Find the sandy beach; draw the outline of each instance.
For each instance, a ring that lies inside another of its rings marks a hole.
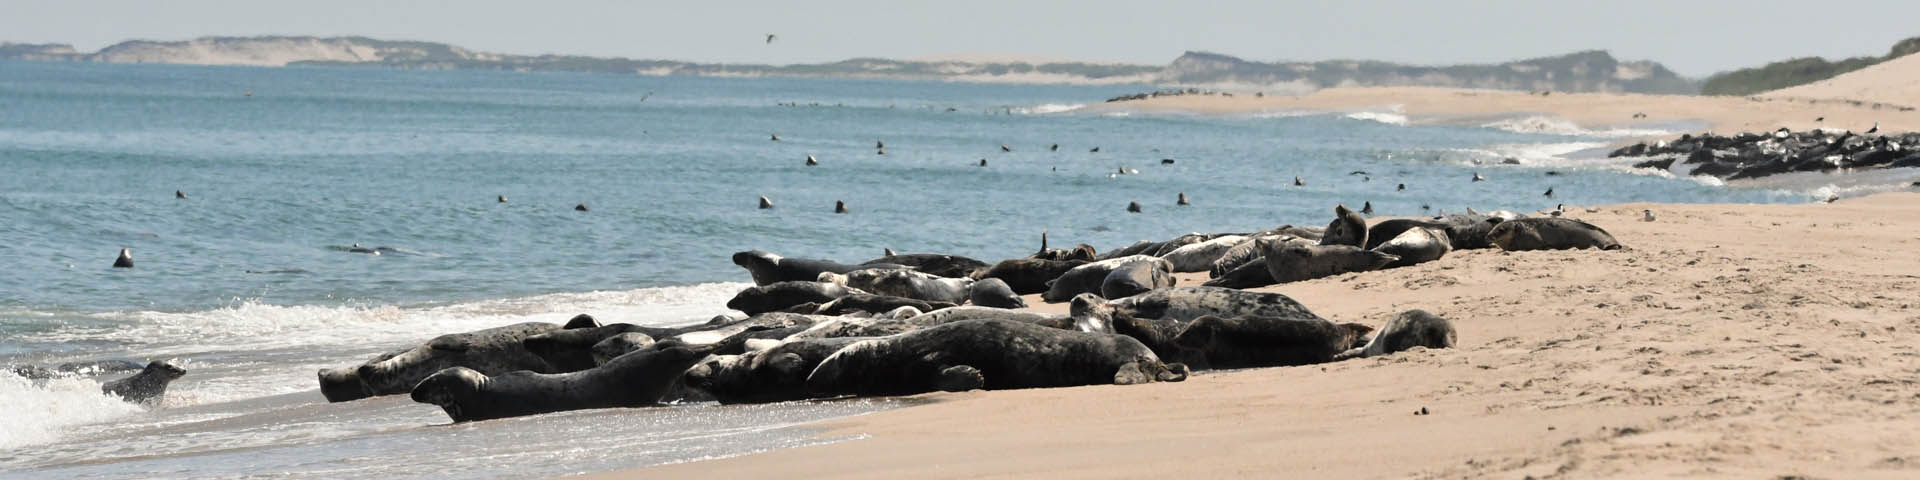
[[[606,479],[677,476],[840,478],[1115,477],[1260,477],[1313,475],[1340,478],[1631,478],[1694,476],[1741,478],[1909,478],[1920,474],[1920,385],[1916,385],[1920,292],[1920,194],[1895,193],[1814,205],[1609,205],[1571,215],[1607,228],[1630,249],[1619,251],[1464,251],[1415,267],[1346,275],[1261,289],[1286,293],[1334,321],[1379,324],[1396,312],[1419,307],[1456,321],[1460,347],[1312,366],[1201,373],[1182,383],[925,395],[938,403],[816,425],[823,435],[861,440],[602,475]],[[1638,221],[1642,209],[1654,210],[1657,222]]]
[[[1088,106],[1092,112],[1121,111],[1173,112],[1212,114],[1247,114],[1293,112],[1385,112],[1403,114],[1416,123],[1480,125],[1498,120],[1540,116],[1569,121],[1587,129],[1653,127],[1668,129],[1675,124],[1705,124],[1704,130],[1725,134],[1747,131],[1769,131],[1783,127],[1797,130],[1832,128],[1864,131],[1879,122],[1883,133],[1920,130],[1920,89],[1911,79],[1920,74],[1920,55],[1901,58],[1814,84],[1744,97],[1733,97],[1553,92],[1543,95],[1537,92],[1409,87],[1385,88],[1331,88],[1300,96],[1237,94],[1233,96],[1201,95],[1168,96]]]

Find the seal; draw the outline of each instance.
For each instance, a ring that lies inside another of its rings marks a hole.
[[[1049,282],[1059,277],[1074,268],[1091,262],[1084,260],[1057,260],[1033,258],[1021,258],[1001,261],[975,277],[980,280],[993,279],[1003,280],[1016,294],[1023,295],[1041,293],[1047,291]]]
[[[818,162],[813,155],[807,155],[805,162],[805,166],[817,166]]]
[[[749,271],[756,285],[764,285],[787,281],[816,281],[822,272],[839,273],[843,274],[854,270],[870,267],[843,264],[828,260],[785,258],[773,253],[756,250],[735,253],[732,258],[733,262]]]
[[[421,380],[437,371],[457,366],[470,368],[490,375],[522,370],[553,374],[557,369],[524,347],[523,341],[529,336],[560,330],[560,325],[542,322],[526,322],[507,326],[439,336],[417,347],[382,354],[356,367],[320,370],[318,376],[321,392],[331,402],[341,402],[382,395],[405,393]]]
[[[1233,288],[1239,289],[1256,288],[1271,285],[1276,283],[1266,265],[1265,258],[1257,256],[1247,262],[1217,277],[1210,279],[1202,284],[1203,286]]]
[[[1457,342],[1456,332],[1450,321],[1425,311],[1416,309],[1400,313],[1392,319],[1367,344],[1342,353],[1335,359],[1360,358],[1389,354],[1407,350],[1416,347],[1434,348],[1452,348]]]
[[[943,278],[911,270],[890,270],[880,274],[873,280],[869,288],[862,288],[873,293],[934,302],[943,302],[957,305],[968,301],[970,288],[974,280],[970,278]]]
[[[1359,340],[1372,329],[1360,324],[1337,324],[1309,313],[1295,316],[1265,316],[1249,315],[1227,318],[1209,315],[1200,317],[1188,324],[1174,340],[1181,346],[1195,351],[1204,358],[1208,368],[1224,369],[1306,365],[1331,362],[1338,355],[1359,345]]]
[[[1380,268],[1395,268],[1414,265],[1439,259],[1452,250],[1451,243],[1444,230],[1420,227],[1407,230],[1370,250],[1399,257],[1393,261]]]
[[[574,209],[576,211],[581,212],[585,212],[590,211],[585,203],[578,203]]]
[[[180,190],[176,190],[175,195],[176,195],[176,199],[180,200],[184,200],[189,199],[184,192]]]
[[[1568,218],[1547,217],[1543,218],[1525,218],[1502,222],[1492,228],[1488,235],[1493,244],[1507,251],[1576,249],[1595,248],[1603,250],[1615,250],[1623,248],[1610,234],[1601,228],[1585,222]]]
[[[764,350],[752,351],[736,356],[715,356],[687,370],[683,381],[689,387],[706,392],[723,404],[762,403],[808,399],[815,397],[806,389],[806,380],[813,370],[830,355],[849,345],[876,337],[833,337],[784,341]]]
[[[1130,263],[1114,269],[1102,280],[1099,291],[1101,295],[1111,298],[1128,297],[1155,289],[1172,287],[1176,284],[1172,273],[1167,267],[1169,262],[1162,261],[1156,262],[1142,261]]]
[[[520,371],[491,375],[463,367],[447,368],[426,378],[411,390],[411,397],[415,402],[439,405],[454,422],[464,422],[584,409],[638,407],[656,404],[671,391],[681,375],[715,348],[664,340],[617,358],[604,365],[580,372],[553,374]]]
[[[1191,205],[1187,196],[1184,192],[1179,192],[1178,195],[1176,205],[1183,206]]]
[[[1129,202],[1126,208],[1127,211],[1131,213],[1141,213],[1142,209],[1141,205],[1137,202]]]
[[[1004,308],[1012,309],[1025,308],[1027,305],[1022,298],[1012,290],[1006,282],[998,278],[988,278],[974,282],[968,291],[968,299],[971,304],[985,307]]]
[[[845,214],[849,212],[844,201],[836,200],[835,206],[834,213],[839,214]]]
[[[504,195],[498,195],[497,198],[497,203],[508,203],[508,198]]]
[[[129,360],[103,360],[99,361],[70,362],[64,363],[52,368],[47,368],[31,365],[16,365],[10,367],[10,371],[17,376],[30,380],[42,380],[60,376],[87,375],[97,375],[142,370],[147,365]]]
[[[152,361],[139,372],[129,377],[107,382],[102,385],[103,393],[115,396],[132,403],[150,404],[157,402],[163,398],[170,382],[186,374],[185,370],[166,362]]]
[[[918,271],[941,277],[952,278],[966,278],[976,271],[990,267],[985,262],[964,256],[926,253],[917,254],[891,254],[861,263],[860,266],[874,266],[895,265],[906,266]]]
[[[1266,292],[1255,292],[1225,288],[1203,287],[1178,287],[1151,291],[1140,295],[1111,300],[1088,294],[1077,296],[1070,305],[1069,311],[1077,329],[1088,331],[1109,332],[1115,318],[1122,315],[1142,319],[1165,319],[1183,324],[1208,315],[1225,317],[1254,316],[1294,318],[1319,318],[1305,306],[1283,294]]]
[[[131,254],[129,248],[122,248],[118,256],[112,265],[115,268],[131,268],[134,266]]]
[[[1091,245],[1081,244],[1077,245],[1071,249],[1049,249],[1048,244],[1048,236],[1047,231],[1043,230],[1040,250],[1028,258],[1033,258],[1053,260],[1080,260],[1088,262],[1095,261],[1097,253]]]
[[[591,355],[597,365],[603,365],[614,359],[642,348],[655,342],[653,338],[645,334],[636,332],[628,332],[608,337],[594,344],[591,348]]]
[[[758,206],[759,209],[769,209],[774,208],[774,204],[765,196],[760,196]]]
[[[727,307],[751,315],[755,315],[782,310],[795,305],[810,302],[823,304],[859,291],[844,286],[819,282],[779,282],[770,284],[751,287],[734,294],[733,299],[727,301]]]
[[[1036,324],[1053,328],[1071,328],[1071,320],[1069,316],[1060,314],[1040,313],[980,306],[959,306],[925,313],[908,319],[903,322],[908,328],[923,328],[970,320],[997,320]]]
[[[1249,237],[1241,235],[1223,235],[1212,239],[1179,247],[1160,256],[1172,264],[1174,272],[1193,272],[1208,271],[1218,259],[1235,247],[1249,240]]]
[[[1368,229],[1363,217],[1347,208],[1342,204],[1335,207],[1334,212],[1336,218],[1327,227],[1320,241],[1319,245],[1348,245],[1358,247],[1363,247],[1367,244],[1368,234]]]
[[[1133,263],[1142,262],[1150,262],[1162,264],[1159,268],[1170,271],[1172,267],[1165,260],[1145,255],[1134,255],[1089,263],[1072,268],[1049,283],[1047,291],[1043,293],[1042,300],[1048,303],[1057,303],[1067,301],[1079,294],[1099,291],[1107,276],[1114,271]]]
[[[857,313],[878,314],[895,310],[901,307],[910,307],[923,311],[930,311],[935,309],[955,306],[955,303],[932,303],[916,299],[894,296],[857,293],[841,297],[821,305],[814,313],[821,315],[837,316]]]
[[[1400,259],[1394,255],[1366,250],[1350,245],[1327,245],[1307,246],[1287,245],[1277,242],[1262,242],[1259,246],[1270,274],[1276,283],[1285,283],[1308,280],[1348,273],[1375,270]]]
[[[1188,371],[1183,364],[1164,364],[1153,352],[1132,337],[1061,330],[1027,323],[995,320],[957,322],[883,338],[862,341],[844,347],[822,361],[807,378],[808,389],[816,395],[908,395],[934,391],[992,390],[1108,384],[1129,385],[1158,381],[1173,382],[1185,380]]]

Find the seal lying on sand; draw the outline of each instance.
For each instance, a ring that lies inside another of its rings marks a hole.
[[[453,367],[434,373],[411,390],[411,398],[417,402],[439,405],[455,423],[582,409],[648,406],[658,403],[688,368],[707,356],[716,347],[687,345],[676,341],[664,341],[619,357],[595,369],[563,374],[545,374],[526,371],[489,375],[463,367]]]
[[[970,302],[974,305],[986,307],[1018,309],[1027,307],[1023,299],[1011,289],[1007,283],[998,278],[987,278],[973,283],[968,292]]]
[[[1082,260],[1055,260],[1032,258],[1022,258],[1001,261],[975,277],[980,280],[995,278],[1003,280],[1015,293],[1023,295],[1041,293],[1048,290],[1047,284],[1074,268],[1090,262]]]
[[[1126,336],[1066,331],[1026,323],[994,320],[979,320],[952,323],[893,336],[854,343],[827,357],[807,378],[808,388],[816,394],[907,395],[935,391],[1033,388],[1107,384],[1127,385],[1163,381],[1182,381],[1188,373],[1184,364],[1165,364],[1140,342]]]
[[[1343,205],[1336,205],[1334,210],[1336,218],[1329,224],[1320,240],[1319,244],[1324,246],[1337,245],[1346,245],[1358,247],[1364,247],[1367,243],[1369,232],[1363,216],[1348,209]]]
[[[974,281],[970,278],[945,278],[910,270],[890,270],[878,275],[872,280],[871,285],[862,288],[873,293],[933,302],[941,302],[959,304],[967,301],[970,288]]]
[[[1375,270],[1400,259],[1396,256],[1386,253],[1364,250],[1356,246],[1340,245],[1299,246],[1282,244],[1278,242],[1261,242],[1260,248],[1270,274],[1277,284],[1308,280],[1352,272],[1361,272]]]
[[[1188,324],[1174,340],[1183,347],[1194,350],[1205,359],[1206,367],[1216,369],[1306,365],[1333,361],[1337,355],[1355,347],[1371,328],[1358,324],[1337,324],[1310,314],[1301,316],[1264,316],[1248,315],[1230,318],[1203,316]]]
[[[861,263],[862,267],[893,265],[900,265],[913,268],[914,270],[941,277],[952,278],[960,278],[967,277],[974,272],[989,267],[985,262],[963,256],[938,254],[891,254]]]
[[[1172,272],[1167,269],[1168,262],[1141,261],[1127,264],[1115,269],[1104,278],[1099,289],[1101,295],[1110,298],[1123,298],[1156,289],[1175,286],[1175,281]]]
[[[860,291],[840,285],[807,280],[809,281],[783,281],[744,289],[725,305],[729,308],[752,315],[783,310],[789,307],[809,302],[823,304]]]
[[[337,369],[321,369],[318,374],[321,392],[331,402],[343,402],[372,396],[405,393],[427,376],[444,369],[459,366],[490,374],[498,374],[520,370],[554,374],[558,370],[525,347],[522,342],[528,337],[561,329],[560,325],[541,322],[527,322],[518,324],[463,333],[442,335],[414,348],[384,354],[357,367]]]
[[[153,403],[163,398],[170,382],[186,374],[185,370],[166,362],[155,361],[150,363],[138,373],[129,377],[104,383],[101,388],[103,392],[133,403]]]
[[[1144,319],[1166,319],[1181,323],[1190,322],[1202,316],[1236,317],[1250,315],[1268,317],[1299,318],[1320,318],[1303,305],[1283,294],[1201,286],[1160,289],[1131,297],[1109,300],[1090,294],[1075,297],[1070,307],[1070,314],[1078,328],[1086,331],[1113,332],[1110,326],[1116,316],[1121,315]]]
[[[1216,261],[1236,246],[1247,241],[1248,237],[1240,235],[1224,235],[1212,239],[1180,247],[1160,256],[1172,264],[1173,272],[1193,272],[1208,271]]]
[[[1152,262],[1162,264],[1159,268],[1171,271],[1171,266],[1165,260],[1146,255],[1133,255],[1088,263],[1069,270],[1054,280],[1041,298],[1045,301],[1051,303],[1065,302],[1079,294],[1099,291],[1108,275],[1115,271],[1136,262]]]
[[[1526,218],[1502,222],[1492,228],[1489,236],[1493,244],[1507,251],[1598,248],[1606,251],[1623,248],[1608,232],[1592,224],[1568,218],[1545,217],[1541,218]]]
[[[842,348],[875,337],[835,337],[786,341],[766,349],[728,357],[714,356],[689,369],[684,380],[687,386],[707,392],[721,403],[764,403],[812,398],[806,388],[806,380],[813,370],[826,358]]]
[[[748,270],[756,285],[762,286],[785,281],[815,281],[822,272],[845,273],[853,270],[871,267],[842,264],[834,261],[791,258],[786,258],[764,251],[754,250],[735,253],[732,258],[734,263]]]
[[[1387,323],[1372,340],[1363,346],[1342,353],[1335,359],[1360,358],[1395,353],[1416,347],[1435,348],[1452,348],[1457,342],[1456,332],[1449,320],[1418,309],[1401,313]]]
[[[1439,259],[1452,250],[1451,243],[1444,230],[1421,227],[1415,227],[1405,231],[1369,250],[1396,256],[1397,260],[1388,263],[1380,268],[1395,268],[1413,265]]]

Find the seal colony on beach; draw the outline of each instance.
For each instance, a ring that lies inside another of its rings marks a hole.
[[[927,392],[1184,381],[1192,371],[1313,364],[1391,354],[1413,348],[1450,348],[1458,339],[1453,321],[1416,308],[1375,326],[1328,320],[1284,294],[1240,289],[1436,262],[1455,249],[1500,248],[1511,251],[1572,248],[1617,249],[1622,246],[1601,228],[1566,217],[1531,218],[1505,211],[1382,221],[1370,226],[1362,215],[1338,204],[1327,227],[1283,226],[1251,232],[1185,234],[1163,241],[1144,241],[1102,253],[1085,243],[1070,249],[1050,248],[1044,230],[1040,249],[1030,256],[989,263],[956,255],[894,252],[858,263],[786,257],[760,250],[740,251],[731,258],[754,281],[725,305],[733,311],[705,323],[671,328],[602,322],[584,313],[562,324],[531,322],[436,337],[420,345],[375,356],[362,364],[319,371],[320,390],[330,402],[404,393],[460,422],[590,408],[641,407],[677,400],[749,403],[849,396],[905,395]],[[1067,315],[1021,311],[1032,293],[1049,303],[1070,302]],[[1204,272],[1213,277],[1205,286],[1177,286],[1174,272]]]

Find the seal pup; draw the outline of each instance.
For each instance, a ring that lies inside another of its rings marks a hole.
[[[130,248],[122,248],[112,266],[116,268],[131,268],[134,266],[130,250]]]
[[[1142,213],[1142,208],[1140,204],[1136,202],[1131,202],[1127,205],[1126,210],[1130,213]]]
[[[805,162],[805,166],[817,166],[818,164],[816,158],[812,155],[807,155]]]
[[[1004,308],[1012,309],[1025,308],[1027,305],[1022,298],[1011,289],[1010,285],[1000,278],[986,278],[973,283],[968,292],[968,300],[971,304],[985,307]]]
[[[1176,205],[1183,206],[1190,205],[1188,198],[1184,192],[1178,193],[1177,201]]]
[[[575,211],[581,212],[585,212],[590,211],[585,203],[578,203],[574,208]]]
[[[405,393],[427,376],[444,369],[457,366],[467,367],[485,373],[496,374],[519,370],[553,373],[556,369],[539,356],[526,349],[523,342],[530,336],[560,330],[560,325],[543,322],[526,322],[506,326],[438,336],[416,347],[382,354],[356,367],[320,370],[318,376],[321,393],[331,402],[342,402],[375,396]]]
[[[1395,268],[1414,265],[1439,259],[1452,250],[1451,242],[1443,230],[1417,227],[1405,231],[1370,250],[1397,256],[1397,260],[1388,263],[1380,268]]]
[[[1643,214],[1642,221],[1647,222],[1654,222],[1656,219],[1655,215],[1652,213],[1650,209],[1643,209]]]
[[[1122,298],[1157,289],[1175,286],[1175,280],[1169,262],[1134,262],[1114,269],[1102,280],[1099,291],[1101,295],[1110,298]]]
[[[1394,353],[1407,350],[1417,346],[1433,349],[1444,348],[1452,348],[1457,342],[1456,332],[1450,321],[1422,310],[1415,309],[1400,313],[1392,319],[1366,344],[1341,353],[1334,360],[1342,360],[1350,358],[1363,358]]]
[[[758,209],[769,209],[774,208],[774,204],[765,196],[759,196]]]
[[[1334,209],[1335,219],[1326,227],[1318,245],[1346,245],[1361,247],[1367,244],[1369,234],[1365,219],[1357,213],[1350,210],[1342,204],[1338,204]]]
[[[1334,361],[1339,355],[1357,346],[1371,328],[1358,324],[1338,324],[1316,316],[1292,316],[1288,317],[1248,315],[1229,317],[1205,315],[1187,324],[1173,340],[1181,347],[1192,350],[1205,361],[1207,368],[1222,369],[1309,365]]]
[[[1185,380],[1188,371],[1184,364],[1164,364],[1152,351],[1131,337],[1060,330],[1027,323],[996,320],[977,320],[952,323],[848,345],[823,360],[807,378],[808,389],[816,394],[909,395],[927,392],[1059,387],[1107,384],[1127,385],[1154,382],[1175,382]]]
[[[189,198],[180,190],[176,190],[175,195],[176,195],[176,199],[181,200],[185,200]]]
[[[548,374],[520,371],[489,375],[463,367],[447,368],[426,378],[410,390],[413,401],[441,406],[454,423],[585,409],[647,406],[657,404],[687,370],[715,349],[713,345],[690,345],[674,341],[661,341],[592,369],[564,374]]]
[[[1270,241],[1264,241],[1258,245],[1269,271],[1276,283],[1285,283],[1309,280],[1347,273],[1371,271],[1398,260],[1397,256],[1381,252],[1366,250],[1350,245],[1327,245],[1305,246],[1291,245]]]
[[[834,213],[839,214],[844,214],[849,212],[844,201],[836,200],[835,208],[834,209]]]
[[[155,403],[163,397],[170,382],[184,375],[187,371],[167,362],[153,361],[139,372],[129,377],[107,382],[102,385],[103,393],[116,396],[128,402],[146,404]]]
[[[1609,233],[1597,226],[1575,219],[1555,217],[1543,218],[1526,218],[1500,222],[1489,233],[1489,238],[1494,245],[1508,251],[1597,248],[1603,250],[1615,250],[1623,247]]]

